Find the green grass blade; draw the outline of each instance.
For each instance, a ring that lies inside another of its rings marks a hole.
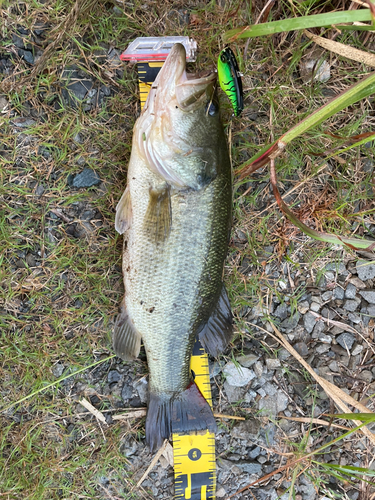
[[[351,420],[355,420],[363,422],[370,423],[375,422],[375,414],[373,413],[344,413],[340,414],[330,414],[327,416],[334,418],[344,419]]]
[[[360,475],[375,476],[375,471],[370,469],[352,466],[344,466],[336,464],[331,464],[326,463],[322,464],[319,465],[323,465],[326,468],[332,469],[345,475],[353,476],[354,475]]]
[[[113,358],[117,355],[114,354],[110,356],[79,369],[76,371],[63,376],[41,388],[31,393],[15,402],[13,402],[0,410],[0,412],[4,412],[10,408],[19,404],[46,390],[67,379],[78,374],[96,366]]]
[[[317,126],[329,118],[345,108],[350,106],[359,101],[375,93],[375,72],[358,82],[323,106],[318,109],[289,130],[276,141],[270,145],[265,146],[255,155],[251,159],[240,166],[237,171],[241,173],[241,180],[250,172],[268,163],[270,154],[274,152],[277,147],[277,143],[282,143],[284,146],[288,144],[294,139],[301,135],[310,129]]]
[[[360,21],[371,21],[371,13],[369,9],[361,9],[354,11],[348,11],[327,13],[282,20],[254,25],[247,27],[238,28],[227,31],[224,35],[224,41],[235,40],[239,38],[246,38],[264,36],[277,33],[319,27],[327,27],[332,25],[336,25],[340,23],[350,23]]]

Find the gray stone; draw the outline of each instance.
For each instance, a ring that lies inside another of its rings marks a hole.
[[[146,404],[148,400],[148,382],[146,378],[142,376],[142,378],[136,381],[133,385],[134,387],[137,391],[141,401],[144,404]]]
[[[345,293],[344,289],[340,287],[336,287],[333,291],[333,296],[335,299],[342,300],[344,299]]]
[[[264,389],[265,393],[271,396],[275,395],[277,393],[278,389],[276,385],[269,383],[271,382],[265,382],[267,383],[261,388]]]
[[[256,447],[248,453],[249,458],[254,459],[260,456],[261,451],[260,447]]]
[[[303,357],[307,357],[309,353],[309,351],[308,347],[305,342],[299,342],[293,345],[294,349]]]
[[[93,170],[89,168],[85,168],[83,171],[76,175],[74,177],[71,181],[71,185],[76,188],[80,188],[89,187],[99,184],[101,180],[97,173]]]
[[[361,317],[355,314],[351,313],[348,314],[348,319],[353,322],[353,323],[358,324],[361,322]]]
[[[333,293],[333,292],[329,290],[325,292],[321,295],[323,301],[326,302],[330,301],[332,299]]]
[[[352,352],[352,356],[355,356],[361,353],[364,347],[363,345],[358,344],[358,345],[354,347]]]
[[[354,335],[348,332],[344,332],[337,337],[336,338],[337,343],[346,350],[347,349],[351,349],[355,341],[355,339]]]
[[[223,363],[219,361],[212,362],[214,363],[209,362],[209,369],[210,379],[215,377],[221,372],[223,367]]]
[[[375,278],[375,264],[373,264],[367,261],[363,260],[358,260],[356,264],[357,274],[358,272],[358,277],[363,281],[364,281]]]
[[[110,370],[108,374],[108,383],[117,383],[120,379],[121,378],[121,374],[116,370]]]
[[[328,366],[330,370],[336,373],[340,371],[338,366],[337,361],[332,361]]]
[[[286,331],[284,332],[288,332],[295,329],[298,324],[300,316],[299,312],[296,312],[294,315],[284,320],[280,325],[280,329]]]
[[[333,319],[334,319],[336,315],[336,312],[331,309],[327,308],[329,307],[325,307],[321,310],[321,314],[324,318]]]
[[[279,352],[278,353],[278,358],[281,360],[279,361],[284,361],[290,357],[291,355],[285,348],[281,348]]]
[[[355,286],[353,284],[349,283],[345,291],[345,298],[348,299],[354,299],[356,296],[357,290]]]
[[[319,312],[321,306],[320,305],[320,304],[314,301],[315,302],[312,302],[310,306],[310,310],[314,312]]]
[[[283,320],[287,318],[288,314],[288,308],[286,304],[285,303],[281,303],[276,309],[274,313],[274,316],[278,317]]]
[[[241,439],[248,441],[249,439],[253,439],[258,436],[261,425],[260,421],[254,418],[250,418],[249,420],[243,421],[233,427],[231,434],[232,438]]]
[[[266,361],[267,368],[270,370],[274,370],[278,368],[280,368],[281,364],[279,359],[269,358],[267,358]]]
[[[360,373],[360,377],[359,378],[367,382],[367,383],[371,383],[374,377],[373,376],[372,372],[368,370],[364,370]]]
[[[310,306],[308,301],[302,301],[297,305],[298,310],[302,315],[308,312]]]
[[[93,87],[93,81],[86,78],[82,78],[80,72],[78,72],[74,66],[70,67],[71,68],[66,68],[63,72],[62,78],[65,85],[62,91],[63,96],[66,102],[71,106],[75,107],[78,101],[83,101],[88,93]]]
[[[41,184],[40,184],[36,187],[35,192],[35,194],[38,196],[44,195],[43,194],[45,190],[44,186]]]
[[[341,262],[331,262],[326,265],[324,269],[327,271],[334,271],[335,273],[342,274],[346,271],[346,266]]]
[[[305,477],[301,477],[299,487],[300,493],[302,493],[302,496],[303,500],[315,500],[317,495],[314,485]]]
[[[58,363],[52,368],[52,371],[53,375],[57,378],[61,377],[65,369],[65,367],[63,364],[59,363]]]
[[[132,386],[126,383],[127,384],[124,384],[121,394],[121,396],[124,401],[129,400],[132,396],[133,391]]]
[[[305,61],[301,61],[299,67],[300,75],[304,83],[309,83],[312,79],[320,82],[325,82],[329,80],[331,75],[330,70],[330,65],[326,60],[322,59],[309,59]]]
[[[230,385],[226,380],[224,383],[224,390],[228,400],[231,403],[236,403],[236,402],[244,400],[246,395],[246,387],[238,387]]]
[[[375,290],[366,290],[358,292],[360,293],[360,294],[365,300],[371,304],[375,304]]]
[[[262,376],[263,372],[263,364],[259,361],[257,361],[254,366],[254,371],[256,375],[257,378],[260,378]]]
[[[332,338],[330,336],[323,333],[320,333],[318,337],[318,338],[322,343],[331,344],[332,340]]]
[[[236,361],[242,366],[246,368],[248,368],[254,364],[255,364],[259,357],[260,356],[255,355],[250,353],[250,354],[243,355],[236,357]]]
[[[244,472],[251,475],[256,474],[256,475],[260,475],[262,471],[262,466],[258,463],[243,461],[238,461],[236,465]]]
[[[304,323],[304,326],[307,332],[310,333],[312,332],[316,324],[317,318],[312,314],[308,312],[308,313],[305,314],[303,319]]]
[[[253,371],[239,365],[237,367],[233,362],[229,362],[224,366],[223,371],[224,375],[226,378],[226,382],[230,385],[236,387],[242,387],[247,385],[250,381],[256,377],[255,373]]]
[[[321,320],[317,320],[316,323],[312,333],[312,338],[319,338],[322,332],[325,330],[326,326],[325,322]]]
[[[18,55],[25,60],[28,64],[33,65],[34,63],[34,57],[31,51],[22,49],[23,48],[19,48],[18,51]]]
[[[289,401],[287,395],[282,392],[283,391],[278,391],[276,395],[272,396],[268,396],[259,400],[258,405],[259,411],[262,411],[262,414],[268,415],[272,417],[276,417],[279,412],[284,411],[287,407]]]
[[[359,299],[355,298],[357,299],[351,300],[349,299],[344,302],[343,307],[346,310],[350,312],[354,312],[358,307],[360,303],[360,299]]]
[[[8,107],[9,103],[5,97],[4,96],[0,96],[0,112],[5,111],[7,108]]]
[[[319,354],[323,354],[329,351],[330,349],[330,345],[328,344],[321,344],[316,347],[316,352]]]

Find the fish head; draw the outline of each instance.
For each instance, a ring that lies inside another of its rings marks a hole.
[[[219,173],[222,154],[226,154],[226,144],[219,115],[219,107],[215,92],[216,74],[213,70],[200,75],[186,73],[186,52],[182,44],[175,44],[152,86],[142,114],[136,126],[137,130],[138,143],[151,171],[157,174],[173,187],[183,189],[187,188],[200,189],[208,184]]]

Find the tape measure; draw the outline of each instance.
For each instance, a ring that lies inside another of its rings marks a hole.
[[[206,431],[198,433],[182,434],[173,433],[174,472],[175,482],[175,499],[204,500],[215,499],[216,479],[215,434]],[[208,357],[198,339],[194,347],[191,362],[191,369],[195,376],[195,382],[212,409],[212,400],[209,374]],[[144,106],[151,86],[163,64],[159,61],[137,63],[141,108]]]

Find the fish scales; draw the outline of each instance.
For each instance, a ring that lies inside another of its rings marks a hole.
[[[134,128],[132,151],[128,172],[127,188],[117,208],[116,229],[124,234],[123,267],[125,294],[121,312],[114,330],[115,352],[127,360],[138,355],[141,337],[145,347],[150,376],[148,413],[146,420],[146,438],[152,450],[157,448],[173,429],[185,432],[207,428],[214,431],[215,424],[211,410],[194,383],[190,369],[190,360],[194,343],[197,336],[208,351],[215,356],[228,344],[232,333],[232,320],[229,303],[222,282],[223,265],[227,250],[231,218],[231,172],[225,137],[218,115],[218,105],[213,103],[213,75],[188,81],[184,79],[185,59],[183,48],[175,46],[161,71],[144,109]]]

